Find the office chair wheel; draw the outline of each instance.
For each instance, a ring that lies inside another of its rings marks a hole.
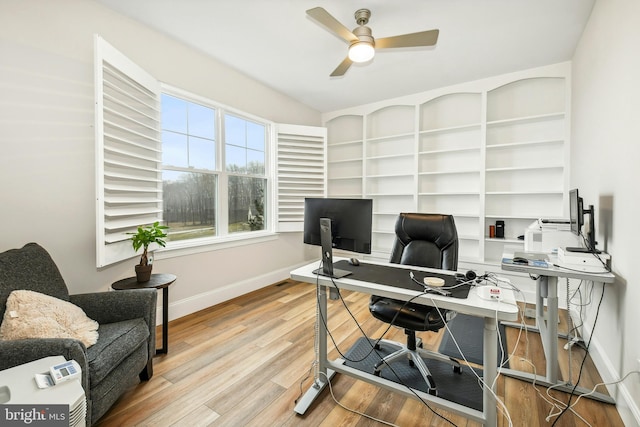
[[[436,384],[432,376],[431,375],[427,375],[427,383],[429,387],[428,390],[428,394],[435,396],[437,396],[437,389]]]
[[[458,374],[462,374],[462,367],[459,365],[454,365],[453,368],[453,372]]]
[[[379,370],[374,370],[373,374],[378,377],[382,376],[381,375],[381,371]]]

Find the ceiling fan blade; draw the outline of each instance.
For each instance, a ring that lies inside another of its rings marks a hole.
[[[359,39],[348,29],[331,15],[322,7],[318,7],[307,10],[306,12],[309,16],[338,36],[349,43],[350,43]]]
[[[352,61],[348,58],[350,57],[346,57],[339,65],[329,76],[334,77],[343,76],[352,64]]]
[[[375,45],[376,49],[395,48],[429,46],[435,45],[437,41],[439,33],[438,29],[431,30],[396,36],[377,39],[375,41]]]

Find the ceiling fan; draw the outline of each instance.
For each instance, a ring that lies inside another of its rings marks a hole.
[[[323,7],[317,7],[305,11],[309,16],[344,40],[349,44],[348,55],[331,74],[330,77],[343,76],[354,62],[358,63],[370,61],[373,57],[376,49],[432,46],[436,44],[439,33],[438,29],[376,39],[372,35],[371,29],[366,26],[372,13],[367,9],[358,9],[354,15],[358,26],[353,31],[349,30],[331,15]]]

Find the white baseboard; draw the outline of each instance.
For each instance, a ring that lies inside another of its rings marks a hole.
[[[265,287],[289,278],[291,273],[289,272],[307,263],[301,263],[301,264],[276,270],[260,276],[237,282],[183,299],[178,301],[170,302],[168,307],[169,317],[169,321],[177,319],[248,293]],[[156,315],[156,325],[162,325],[162,305],[159,300]]]
[[[616,402],[616,408],[621,417],[623,422],[626,427],[640,427],[640,407],[638,402],[634,402],[630,393],[624,382],[607,386],[608,393],[613,396]],[[621,376],[614,366],[607,354],[606,350],[594,336],[590,344],[589,353],[601,377],[603,382],[613,382],[619,380]],[[580,332],[586,343],[592,335],[593,325],[584,322]],[[571,309],[571,315],[575,324],[580,324],[579,313]]]

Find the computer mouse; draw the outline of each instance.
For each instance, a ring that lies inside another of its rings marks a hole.
[[[348,261],[349,264],[355,266],[359,266],[360,264],[359,260],[356,258],[350,258]]]
[[[521,257],[514,257],[512,261],[516,264],[527,264],[529,263],[528,259]]]

